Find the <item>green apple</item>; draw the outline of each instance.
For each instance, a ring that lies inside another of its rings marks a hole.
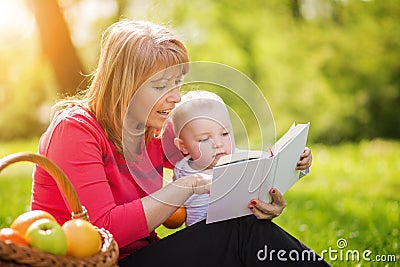
[[[45,219],[40,219],[32,223],[28,228],[25,234],[25,237],[29,244],[31,246],[40,250],[57,255],[65,255],[67,250],[67,243],[66,236],[61,226],[57,222],[44,218]]]

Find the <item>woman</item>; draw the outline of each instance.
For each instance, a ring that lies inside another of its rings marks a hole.
[[[60,110],[55,114],[49,127],[40,140],[39,153],[49,158],[63,170],[74,186],[82,203],[86,208],[93,224],[107,229],[113,234],[120,248],[120,266],[157,266],[161,264],[180,266],[236,266],[240,265],[253,266],[266,264],[257,254],[266,248],[302,251],[308,249],[269,220],[279,215],[285,206],[285,201],[279,191],[272,191],[273,204],[267,204],[256,200],[248,205],[255,215],[208,225],[201,222],[160,241],[154,230],[194,193],[199,194],[209,193],[209,180],[199,175],[186,176],[162,188],[162,168],[172,166],[181,156],[173,144],[173,132],[169,126],[160,138],[160,131],[169,113],[180,100],[179,87],[182,77],[187,71],[185,64],[190,61],[186,48],[182,42],[165,27],[146,22],[123,20],[110,26],[104,33],[98,67],[88,90],[80,99],[63,101],[56,105]],[[41,167],[35,167],[31,209],[43,209],[53,214],[61,224],[70,218],[70,211],[52,178]],[[306,150],[298,167],[307,168],[311,163],[311,152]],[[175,65],[182,66],[171,72],[162,70]],[[294,262],[306,266],[322,262]],[[274,266],[289,264],[279,260]],[[194,260],[196,256],[207,260]],[[278,261],[275,257],[266,261]]]

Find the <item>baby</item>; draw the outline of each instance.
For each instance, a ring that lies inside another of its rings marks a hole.
[[[175,165],[174,172],[174,179],[178,179],[184,176],[192,174],[200,173],[208,175],[212,175],[213,169],[221,156],[231,154],[238,151],[235,146],[232,124],[230,119],[228,110],[222,99],[217,95],[211,92],[198,90],[199,91],[192,91],[182,96],[182,100],[175,108],[171,114],[171,119],[176,137],[174,141],[176,145],[186,156]],[[186,222],[187,227],[206,218],[209,201],[209,194],[203,194],[201,195],[193,194],[185,203],[187,215]],[[300,156],[296,169],[300,171],[300,177],[308,173],[312,158],[310,149],[306,147],[304,151]]]
[[[196,173],[200,173],[212,175],[212,169],[216,164],[221,156],[233,153],[235,149],[235,145],[232,126],[229,115],[228,109],[222,99],[216,94],[206,91],[191,91],[182,96],[181,102],[176,106],[171,115],[171,118],[176,136],[175,140],[175,144],[186,156],[176,164],[174,171],[174,180],[184,176]],[[186,226],[189,226],[206,218],[209,199],[209,195],[205,194],[200,195],[194,194],[185,202],[187,215],[186,220]]]

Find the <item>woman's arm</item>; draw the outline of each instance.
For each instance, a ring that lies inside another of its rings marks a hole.
[[[120,247],[128,247],[133,248],[143,246],[147,241],[139,241],[150,236],[152,230],[162,223],[176,208],[173,204],[183,203],[193,192],[202,193],[209,192],[208,181],[200,176],[191,176],[174,183],[148,197],[144,197],[146,192],[137,183],[141,178],[134,180],[123,159],[117,155],[112,145],[107,139],[100,127],[86,116],[65,116],[51,125],[50,130],[45,133],[41,140],[39,147],[40,154],[47,157],[63,170],[73,185],[81,202],[88,211],[90,220],[94,225],[105,228],[112,232]],[[35,172],[35,188],[33,196],[33,204],[37,208],[43,209],[56,214],[61,224],[70,218],[70,212],[56,185],[49,175],[44,172]]]
[[[207,175],[199,174],[194,174],[177,179],[165,187],[150,195],[143,198],[142,199],[143,208],[146,216],[149,231],[153,230],[163,223],[178,207],[182,206],[185,201],[193,194],[202,194],[209,193],[211,179]]]
[[[121,171],[119,166],[112,156],[111,148],[107,142],[106,137],[101,134],[101,130],[96,128],[94,124],[82,117],[69,117],[54,125],[52,129],[45,134],[46,138],[42,138],[40,144],[40,153],[46,156],[62,169],[73,185],[81,202],[87,208],[91,223],[99,227],[104,227],[112,233],[121,248],[149,235],[147,224],[140,197],[141,192],[137,190],[127,169]],[[41,191],[36,194],[36,198],[44,208],[71,214],[64,203],[60,202],[58,190],[48,186],[46,177],[38,177],[35,181]],[[57,199],[57,207],[50,202],[46,203],[42,201],[44,197]]]

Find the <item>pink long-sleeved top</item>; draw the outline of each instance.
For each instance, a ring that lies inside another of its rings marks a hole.
[[[55,117],[47,130],[42,136],[39,143],[39,154],[44,155],[60,167],[72,183],[82,204],[86,207],[91,222],[98,227],[103,227],[111,232],[119,245],[121,258],[150,243],[159,240],[155,232],[149,232],[142,204],[141,198],[162,187],[162,178],[163,168],[173,168],[172,162],[176,162],[181,156],[173,144],[173,134],[172,129],[168,127],[162,139],[153,137],[146,146],[149,160],[141,160],[128,166],[124,157],[116,152],[114,144],[108,140],[104,131],[93,115],[80,106],[73,106],[58,113]],[[41,168],[36,166],[34,170],[31,208],[44,210],[50,212],[57,220],[61,224],[71,218],[71,211],[63,194],[61,194],[53,178]],[[128,168],[134,169],[131,173]],[[167,161],[166,152],[169,156]]]

